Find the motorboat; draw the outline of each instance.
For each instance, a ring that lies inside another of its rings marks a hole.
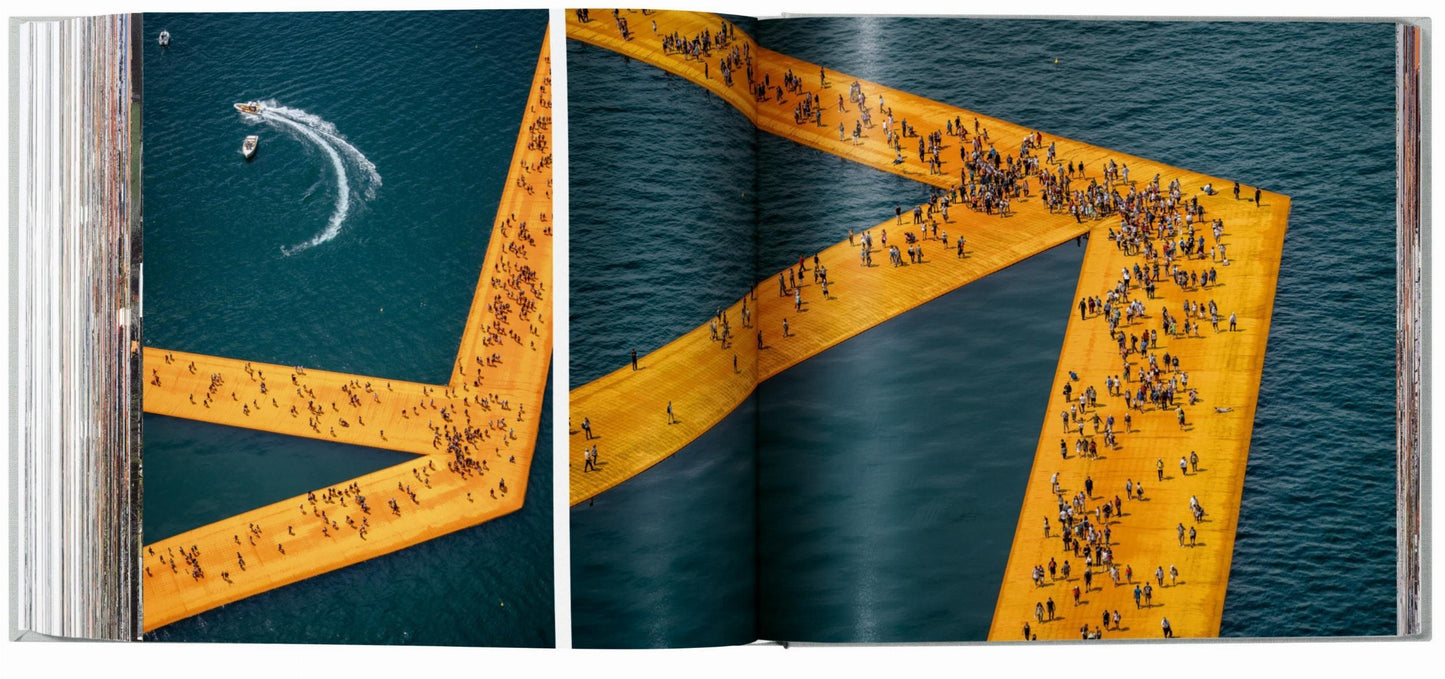
[[[241,151],[244,157],[248,160],[252,159],[256,151],[259,141],[259,135],[250,135],[245,138]]]
[[[171,36],[168,30],[162,30],[158,37],[158,42],[160,46],[164,47],[169,45],[171,38]]]
[[[244,103],[234,103],[233,105],[239,112],[254,115],[260,115],[262,111],[260,103],[250,102]]]

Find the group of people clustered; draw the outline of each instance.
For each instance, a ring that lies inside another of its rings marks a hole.
[[[1219,269],[1229,264],[1222,219],[1209,219],[1197,195],[1187,197],[1178,178],[1165,184],[1158,175],[1141,184],[1126,165],[1109,159],[1098,164],[1099,176],[1090,177],[1084,162],[1060,158],[1055,142],[1045,145],[1042,133],[1027,133],[1017,146],[1017,155],[1000,153],[987,128],[974,117],[971,131],[958,114],[940,129],[921,135],[907,119],[897,120],[881,93],[872,107],[861,83],[854,81],[836,102],[840,117],[853,108],[851,143],[861,145],[877,114],[883,128],[882,142],[894,153],[893,164],[903,164],[903,140],[917,138],[917,160],[932,174],[943,174],[945,140],[957,138],[962,168],[952,191],[935,191],[927,204],[912,210],[912,224],[919,227],[921,239],[905,231],[909,263],[923,262],[923,239],[933,238],[949,249],[948,231],[939,229],[939,218],[947,224],[949,207],[960,204],[987,215],[1010,216],[1016,200],[1037,196],[1051,213],[1069,215],[1077,221],[1118,220],[1106,233],[1123,255],[1137,259],[1107,291],[1079,301],[1081,319],[1100,318],[1119,352],[1122,370],[1102,379],[1108,396],[1124,401],[1120,420],[1101,409],[1095,385],[1074,389],[1079,376],[1073,372],[1061,395],[1069,407],[1061,415],[1065,431],[1074,434],[1074,459],[1097,459],[1101,441],[1106,450],[1119,448],[1116,426],[1132,432],[1134,414],[1172,414],[1181,430],[1190,428],[1184,402],[1193,407],[1201,400],[1176,352],[1165,351],[1160,340],[1204,337],[1203,324],[1209,323],[1213,334],[1221,332],[1221,311],[1213,300],[1188,299],[1172,310],[1157,300],[1158,286],[1168,281],[1187,294],[1204,295],[1218,283]],[[1132,589],[1136,608],[1154,607],[1154,589],[1178,582],[1178,567],[1157,565],[1151,581],[1135,582],[1132,567],[1114,556],[1113,529],[1126,514],[1124,498],[1095,496],[1091,477],[1068,498],[1056,472],[1051,488],[1058,500],[1057,533],[1044,518],[1045,538],[1058,538],[1062,554],[1032,568],[1033,581],[1039,588],[1056,579],[1071,587],[1075,606],[1094,588],[1095,574]],[[822,127],[824,107],[818,94],[807,89],[801,76],[788,69],[777,84],[767,72],[757,79],[750,44],[735,45],[732,24],[725,23],[691,37],[675,32],[660,36],[664,53],[703,62],[705,78],[712,50],[724,50],[715,60],[728,88],[734,72],[744,69],[753,99],[785,105],[790,93],[798,96],[793,111],[794,124]],[[796,274],[792,268],[778,276],[780,296],[793,296],[795,308],[803,305],[799,284],[807,268],[800,257]],[[1101,638],[1105,629],[1120,630],[1124,615],[1117,609],[1103,611],[1092,630],[1086,622],[1079,630],[1083,639]],[[860,264],[872,267],[873,234],[849,232],[849,244],[860,246]],[[1060,619],[1052,597],[1034,606],[1034,624],[1045,625]],[[1182,478],[1199,473],[1199,455],[1193,450],[1178,460]],[[1176,526],[1180,547],[1197,545],[1197,528],[1182,521]],[[729,323],[723,310],[711,321],[712,339],[727,342]],[[881,239],[894,268],[903,265],[903,253],[882,230]],[[1128,500],[1144,499],[1143,478],[1123,484]],[[826,270],[814,255],[813,276],[827,297]],[[1206,513],[1195,497],[1190,497],[1191,524],[1202,522]],[[633,38],[624,16],[613,14],[623,38]],[[595,445],[587,449],[585,470],[595,470]],[[847,121],[837,125],[840,143],[850,141]],[[1171,622],[1165,616],[1159,620],[1164,637],[1173,637]],[[1162,457],[1155,464],[1156,482],[1166,481]],[[965,257],[965,240],[960,235],[955,242],[958,257]],[[1077,583],[1069,555],[1083,565]],[[1228,332],[1238,331],[1237,316],[1228,315]],[[1036,631],[1025,621],[1024,639],[1036,639]],[[1069,441],[1060,439],[1061,456],[1069,460]],[[827,87],[827,71],[819,68],[819,88]],[[904,210],[895,208],[896,225],[903,227]],[[1259,207],[1262,193],[1255,188],[1252,202]],[[592,440],[591,422],[584,419],[583,429]],[[757,331],[758,348],[765,348],[762,331]],[[1234,183],[1234,199],[1241,200],[1241,187]],[[669,401],[667,421],[676,421]],[[783,318],[783,336],[792,332]],[[743,308],[745,328],[748,314],[746,297]],[[1212,184],[1201,191],[1215,196]]]
[[[203,555],[200,545],[148,547],[146,557],[176,575],[183,569],[195,584],[204,581],[209,565],[227,585],[257,562],[287,557],[286,542],[311,526],[322,539],[367,539],[369,532],[404,515],[404,508],[423,505],[435,475],[446,473],[457,477],[437,492],[466,487],[466,502],[475,502],[471,492],[485,489],[492,501],[503,499],[509,490],[500,472],[496,484],[479,482],[493,470],[488,461],[515,464],[516,457],[506,451],[518,438],[515,425],[527,417],[526,403],[513,404],[503,394],[486,391],[485,378],[504,369],[504,346],[538,351],[535,338],[540,336],[539,303],[547,293],[545,279],[528,263],[537,247],[536,225],[511,213],[495,226],[504,243],[494,260],[483,320],[478,322],[476,343],[462,346],[470,358],[459,357],[454,386],[393,389],[389,381],[380,386],[355,377],[336,387],[328,382],[310,386],[306,370],[301,365],[289,370],[289,386],[274,389],[264,371],[246,362],[238,375],[212,372],[200,401],[190,392],[189,405],[202,409],[221,408],[228,390],[230,406],[244,419],[271,415],[299,419],[304,412],[310,433],[343,441],[368,442],[368,436],[347,437],[348,430],[368,428],[366,417],[407,419],[399,448],[419,453],[426,436],[420,433],[423,418],[434,453],[410,469],[411,479],[398,480],[394,489],[364,488],[356,482],[312,492],[298,506],[299,519],[285,522],[284,530],[250,521],[244,533],[233,534],[234,560],[229,554]],[[528,110],[528,154],[520,163],[514,184],[531,197],[540,187],[551,201],[550,76],[542,82],[540,103]],[[388,493],[385,515],[375,515],[365,493]],[[545,209],[536,211],[542,238],[552,238],[550,218]],[[258,423],[258,428],[295,433],[281,418],[278,424]],[[150,384],[163,388],[161,373],[152,367]],[[380,422],[374,422],[379,440],[391,442]],[[531,183],[535,175],[546,176],[546,188]],[[161,357],[167,366],[179,363],[173,353]],[[199,374],[195,361],[183,368],[190,376]],[[275,549],[260,549],[268,534]],[[148,562],[144,569],[147,578],[156,576]]]

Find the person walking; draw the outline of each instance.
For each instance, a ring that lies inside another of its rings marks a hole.
[[[676,422],[673,406],[671,401],[669,401],[667,406],[667,410],[668,424],[675,424]]]

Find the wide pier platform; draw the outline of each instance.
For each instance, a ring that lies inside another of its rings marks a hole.
[[[307,494],[297,496],[151,543],[144,548],[144,627],[147,632],[215,607],[419,543],[520,509],[524,502],[552,351],[552,242],[551,87],[548,42],[544,37],[511,163],[451,379],[446,384],[430,385],[149,348],[145,349],[145,412],[417,454],[417,459]],[[459,442],[461,454],[448,450],[450,435]]]
[[[1266,193],[1260,205],[1225,194],[1205,200],[1208,216],[1224,219],[1227,263],[1206,258],[1179,262],[1187,270],[1216,269],[1218,284],[1183,288],[1162,280],[1152,300],[1133,282],[1129,296],[1145,303],[1145,317],[1120,324],[1118,331],[1133,336],[1149,330],[1160,338],[1148,354],[1178,359],[1179,369],[1161,372],[1163,380],[1180,380],[1173,407],[1127,407],[1123,396],[1109,395],[1105,378],[1123,378],[1126,360],[1131,374],[1124,387],[1136,395],[1148,359],[1135,351],[1123,359],[1101,313],[1082,318],[1076,306],[1071,314],[989,639],[1021,641],[1025,621],[1038,639],[1080,639],[1080,625],[1101,626],[1104,610],[1122,614],[1118,629],[1100,629],[1104,637],[1160,637],[1166,616],[1176,637],[1218,636],[1289,208],[1288,197]],[[1100,532],[1106,524],[1120,577],[1116,585],[1103,564],[1095,564],[1091,588],[1084,584],[1085,556],[1064,550],[1059,522],[1059,496],[1069,502],[1091,479],[1093,491],[1076,516],[1087,516]],[[1096,233],[1087,250],[1074,301],[1104,294],[1120,281],[1120,270],[1143,262]],[[1210,319],[1191,319],[1199,328],[1173,337],[1161,327],[1161,309],[1180,319],[1184,303],[1216,304],[1221,320],[1217,331]],[[1090,386],[1099,396],[1065,431],[1063,385],[1070,384],[1074,402]],[[1045,577],[1036,585],[1031,576],[1033,568],[1050,562],[1071,561],[1071,577]],[[1114,419],[1118,447],[1108,447],[1092,424],[1093,415]],[[1040,624],[1034,617],[1035,604],[1054,598],[1057,616]],[[1097,442],[1098,457],[1076,454],[1073,443],[1081,438]],[[1099,519],[1094,510],[1120,497],[1122,513]],[[1134,586],[1151,584],[1150,602],[1134,607]],[[1143,497],[1129,498],[1129,483],[1143,484]],[[1206,514],[1196,523],[1190,499],[1195,498]],[[1081,587],[1079,605],[1073,603],[1072,588]],[[1186,176],[1185,185],[1197,186],[1200,179]],[[1161,567],[1165,575],[1162,585],[1153,575]],[[1052,489],[1053,474],[1058,473],[1059,491]],[[1050,522],[1050,537],[1043,532],[1045,518]]]
[[[1178,636],[1217,636],[1288,210],[1288,197],[1265,191],[1256,205],[1252,186],[1235,198],[1232,182],[1064,138],[879,85],[759,47],[743,32],[699,58],[662,48],[662,36],[718,35],[727,22],[714,14],[622,10],[630,30],[624,36],[610,10],[593,10],[589,22],[567,13],[568,37],[614,51],[678,75],[721,97],[767,132],[950,192],[961,184],[961,144],[1018,157],[1025,139],[1032,135],[1036,156],[1052,145],[1056,159],[1046,167],[1083,165],[1070,181],[1080,189],[1095,181],[1108,191],[1142,189],[1158,174],[1161,187],[1179,179],[1183,201],[1197,198],[1207,220],[1222,219],[1224,254],[1173,262],[1187,271],[1217,270],[1218,284],[1180,288],[1165,273],[1141,315],[1117,328],[1128,335],[1159,328],[1163,308],[1179,320],[1184,302],[1215,303],[1222,317],[1236,316],[1235,330],[1204,323],[1197,335],[1173,337],[1164,331],[1151,355],[1179,357],[1180,370],[1163,372],[1164,381],[1188,376],[1182,427],[1176,410],[1151,407],[1130,411],[1132,427],[1125,431],[1123,398],[1107,394],[1104,378],[1123,374],[1124,361],[1101,313],[1071,320],[1001,592],[990,639],[1020,639],[1025,620],[1038,638],[1080,638],[1080,624],[1100,625],[1104,609],[1120,611],[1123,623],[1103,636],[1159,636],[1164,615]],[[741,324],[742,299],[724,312],[734,337],[726,344],[712,338],[710,309],[698,311],[701,326],[638,361],[571,392],[571,502],[581,503],[662,461],[715,425],[749,395],[756,384],[857,334],[985,275],[1073,238],[1089,236],[1076,300],[1105,294],[1142,257],[1126,255],[1111,238],[1119,217],[1092,219],[1049,208],[1035,193],[1014,198],[1005,217],[955,205],[939,225],[954,241],[923,238],[923,262],[891,266],[879,236],[888,228],[889,243],[902,247],[903,231],[920,232],[908,206],[901,217],[880,214],[878,223],[851,227],[874,235],[873,267],[861,266],[859,246],[844,240],[816,255],[828,272],[829,297],[810,278],[813,253],[805,253],[800,310],[790,289],[780,294],[775,271],[753,288],[747,302],[753,323]],[[1123,584],[1114,587],[1102,565],[1094,567],[1093,586],[1074,609],[1070,592],[1086,570],[1081,552],[1068,580],[1047,578],[1037,589],[1031,576],[1034,566],[1063,561],[1058,502],[1050,481],[1057,470],[1066,500],[1090,477],[1095,489],[1076,515],[1090,515],[1131,480],[1144,482],[1145,498],[1123,501],[1124,511],[1106,523]],[[1064,432],[1060,418],[1065,380],[1073,384],[1072,396],[1093,385],[1099,397],[1083,417],[1115,415],[1116,447],[1105,446],[1090,424]],[[917,152],[918,137],[906,136],[889,146],[883,123],[889,113],[922,135],[948,131],[936,164]],[[1126,564],[1138,583],[1162,564],[1167,586],[1155,590],[1152,609],[1126,607],[1134,588],[1123,580]],[[750,56],[754,83],[768,82],[764,97],[755,96],[743,67],[735,69],[729,86],[720,75],[721,59],[735,49]],[[1193,525],[1190,497],[1206,509],[1192,548],[1178,546],[1177,524]],[[1097,458],[1073,453],[1075,439],[1100,439]],[[1054,621],[1033,620],[1034,603],[1055,599]],[[1194,450],[1199,456],[1199,473],[1179,474],[1178,461]],[[1138,388],[1142,355],[1129,354],[1132,381],[1120,388]],[[816,96],[818,115],[794,118],[797,105]],[[584,471],[583,450],[598,446],[599,470]],[[873,122],[866,127],[853,93],[860,90]],[[1104,166],[1128,167],[1129,176],[1104,177]],[[777,91],[790,72],[802,87]],[[953,245],[961,234],[966,240],[965,257],[957,257]],[[1129,299],[1147,298],[1134,279]],[[1156,483],[1158,459],[1165,461],[1165,480]],[[578,428],[585,416],[596,439]],[[1172,585],[1167,574],[1172,564],[1180,574]],[[1043,518],[1050,518],[1051,535],[1044,537]],[[1058,457],[1061,437],[1070,457]]]

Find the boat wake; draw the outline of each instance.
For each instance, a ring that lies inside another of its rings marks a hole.
[[[339,235],[352,208],[374,198],[382,180],[373,163],[341,135],[333,124],[304,110],[283,106],[272,100],[261,102],[260,113],[242,113],[242,117],[249,121],[267,124],[294,138],[310,143],[319,149],[331,161],[336,177],[337,192],[335,206],[325,228],[310,239],[291,247],[281,246],[282,253],[287,256],[298,253],[331,240]]]

